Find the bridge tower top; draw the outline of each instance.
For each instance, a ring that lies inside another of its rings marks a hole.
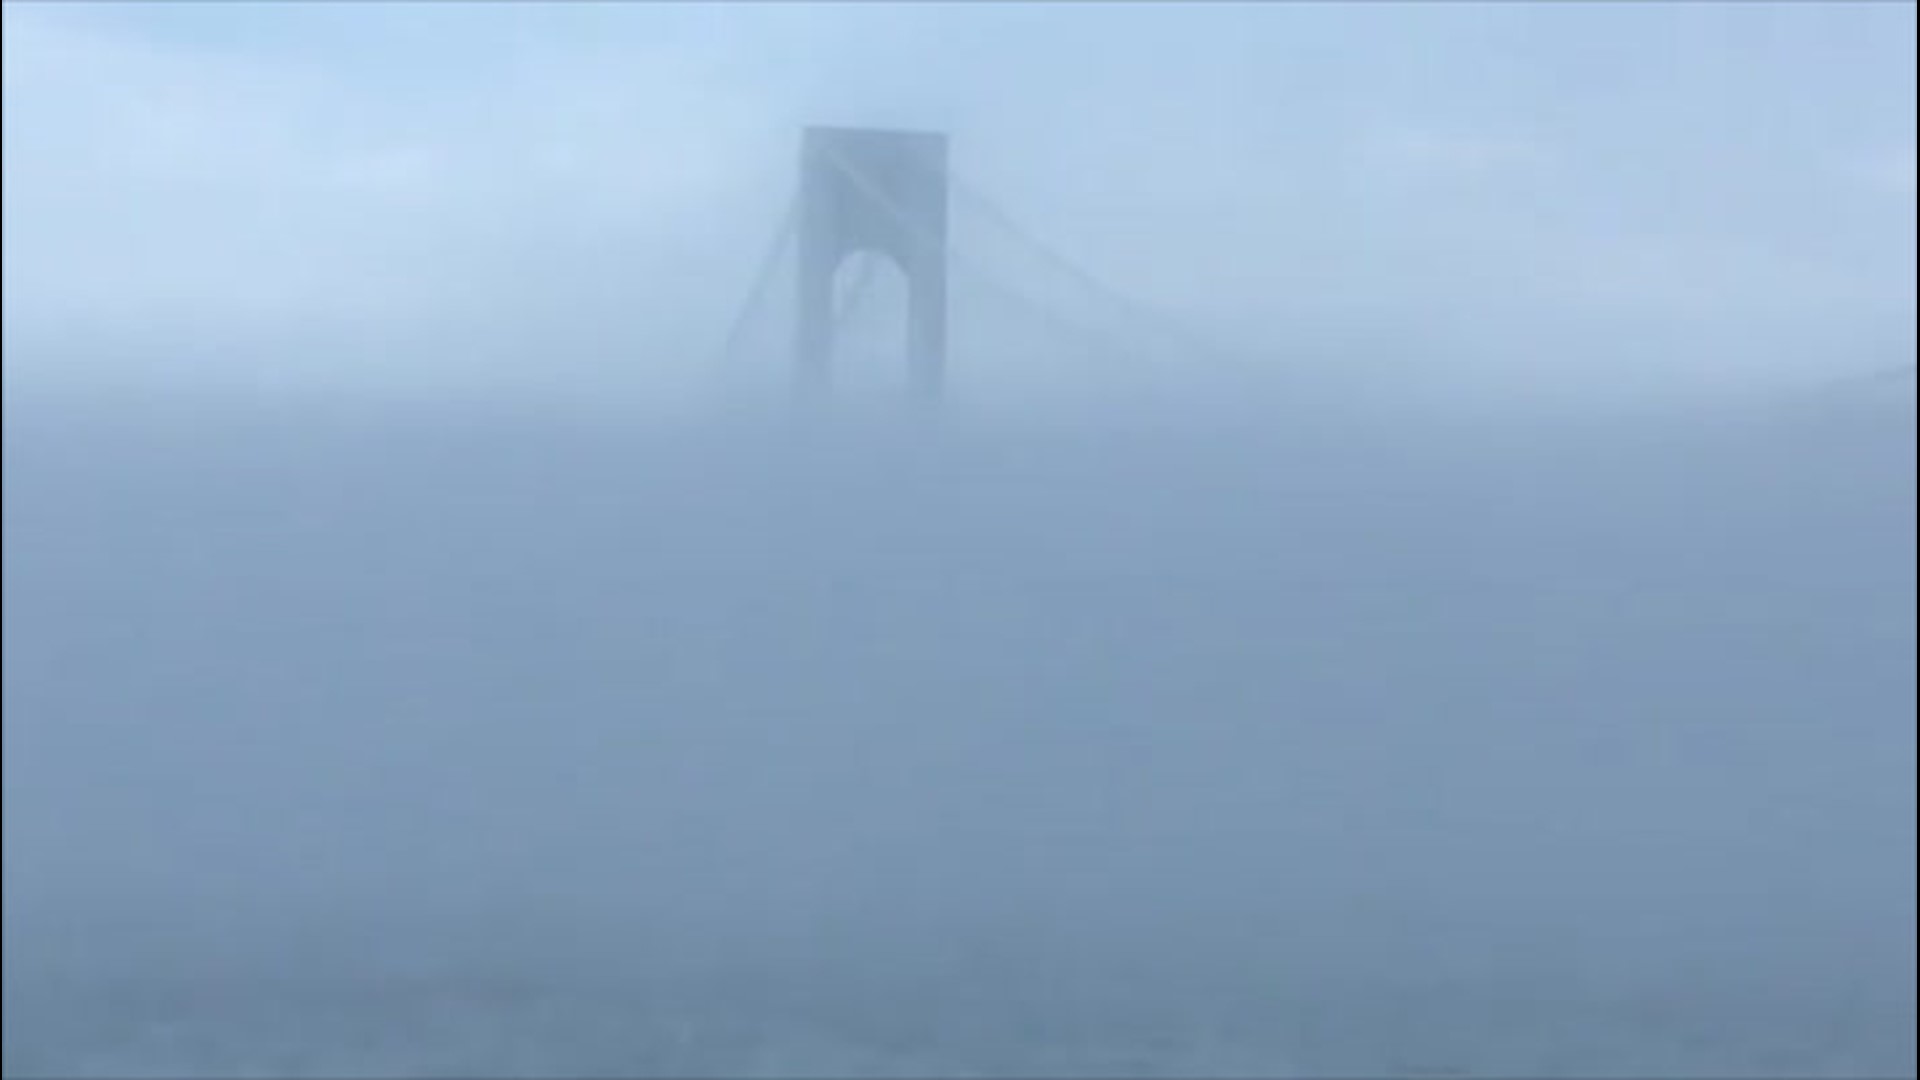
[[[886,256],[897,265],[908,285],[906,357],[911,388],[919,398],[938,398],[943,380],[947,348],[948,142],[944,133],[817,126],[803,131],[799,209],[799,263],[795,354],[798,382],[804,391],[823,392],[830,383],[834,331],[833,284],[838,268],[851,253],[866,251]]]

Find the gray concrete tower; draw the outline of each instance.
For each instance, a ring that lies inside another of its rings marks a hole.
[[[912,392],[921,399],[937,399],[943,381],[947,341],[947,140],[943,134],[825,127],[807,128],[802,145],[798,248],[797,378],[802,392],[823,393],[830,385],[834,330],[834,284],[837,271],[848,255],[865,250],[892,259],[908,286],[906,358]]]

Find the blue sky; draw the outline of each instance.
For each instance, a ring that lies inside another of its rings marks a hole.
[[[1339,340],[1544,384],[1697,382],[1889,363],[1911,354],[1914,316],[1915,5],[1902,3],[1402,4],[216,4],[5,5],[5,321],[9,378],[448,388],[678,378],[732,315],[790,182],[794,128],[809,121],[943,127],[956,135],[956,169],[1113,282],[1263,353],[1297,359]]]

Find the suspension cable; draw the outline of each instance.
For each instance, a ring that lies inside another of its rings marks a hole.
[[[1103,296],[1123,309],[1179,339],[1181,344],[1219,360],[1237,363],[1243,360],[1196,333],[1182,321],[1119,290],[1085,269],[1081,264],[1039,238],[1035,232],[1024,227],[1000,206],[998,202],[961,176],[950,172],[949,179],[953,190],[1050,264],[1063,271],[1088,289]]]
[[[925,225],[899,205],[866,176],[840,155],[829,152],[822,155],[830,165],[877,205],[896,223],[915,233],[918,239],[938,247],[956,265],[993,290],[1085,339],[1094,340],[1115,349],[1118,355],[1146,359],[1136,346],[1070,320],[1051,307],[1003,283],[950,244],[929,235]]]
[[[731,363],[735,358],[739,343],[749,323],[760,307],[782,260],[796,235],[799,212],[799,199],[797,192],[790,196],[774,235],[762,259],[743,305],[730,326],[719,355],[721,362]]]

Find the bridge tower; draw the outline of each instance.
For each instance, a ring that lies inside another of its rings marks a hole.
[[[795,352],[797,383],[803,393],[822,394],[830,387],[834,332],[833,291],[837,271],[848,256],[864,250],[893,260],[908,286],[906,358],[910,390],[918,399],[937,400],[942,387],[947,347],[948,146],[944,134],[840,127],[809,127],[802,136],[798,231],[798,295]]]

